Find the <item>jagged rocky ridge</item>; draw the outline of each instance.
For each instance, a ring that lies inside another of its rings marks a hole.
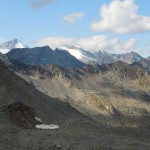
[[[50,64],[48,63],[60,65],[64,67],[79,67],[83,66],[84,62],[86,64],[100,64],[98,65],[113,63],[117,61],[122,61],[131,64],[140,60],[144,58],[135,52],[132,52],[124,54],[112,54],[106,51],[101,50],[97,52],[92,52],[84,49],[78,46],[71,46],[67,45],[60,47],[59,47],[52,51],[52,49],[47,46],[42,47],[30,48],[17,39],[16,39],[9,41],[1,45],[0,46],[0,52],[7,53],[8,53],[7,56],[12,59],[16,59],[24,63],[29,64]],[[45,54],[49,54],[46,56],[39,51],[39,49],[45,51]],[[65,54],[66,50],[71,56]],[[61,59],[60,63],[59,64],[58,59]],[[69,62],[70,61],[72,61],[72,64]],[[49,53],[46,49],[48,50],[49,48]],[[62,57],[62,59],[60,55],[64,56]],[[75,61],[76,58],[76,63]],[[67,62],[68,59],[68,63]]]
[[[57,49],[61,50],[65,50],[67,51],[72,55],[81,61],[87,64],[99,64],[99,65],[103,64],[107,64],[112,63],[118,61],[122,61],[130,64],[134,62],[136,62],[144,58],[138,54],[139,53],[133,52],[122,54],[112,54],[106,51],[101,50],[97,52],[91,51],[91,52],[87,50],[84,50],[83,48],[76,46],[72,46],[66,45]]]

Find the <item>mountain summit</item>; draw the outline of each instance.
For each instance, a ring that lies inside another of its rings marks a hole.
[[[117,57],[117,60],[120,60],[127,63],[131,64],[135,62],[137,62],[145,58],[142,57],[142,56],[135,52],[131,52],[129,53],[117,55],[116,59]]]
[[[65,45],[56,49],[60,50],[64,50],[69,52],[72,56],[76,57],[76,58],[84,63],[90,63],[95,62],[96,57],[92,52],[85,50],[82,48],[78,46],[75,46]]]
[[[28,46],[27,46],[19,40],[16,38],[12,40],[4,43],[1,45],[0,46],[0,52],[4,54],[8,52],[12,49],[19,48],[28,48]]]

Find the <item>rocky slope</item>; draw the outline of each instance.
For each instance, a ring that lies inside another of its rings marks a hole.
[[[92,120],[86,117],[77,111],[68,104],[60,101],[59,99],[54,99],[43,94],[35,89],[33,85],[29,84],[25,81],[16,75],[6,67],[0,59],[0,136],[0,150],[23,150],[28,149],[32,150],[43,149],[55,149],[60,148],[67,149],[71,147],[73,140],[71,143],[63,137],[65,130],[70,130],[69,136],[73,139],[72,132],[80,127],[87,128],[87,134],[90,127],[94,128],[95,124]],[[59,125],[58,131],[44,131],[35,129],[35,125],[41,124],[41,119],[43,124],[54,124]],[[75,132],[79,135],[81,133]],[[81,139],[76,138],[77,141]],[[58,140],[55,139],[59,136]],[[82,149],[85,145],[83,147],[81,143]],[[78,149],[76,145],[76,149]],[[49,138],[49,140],[46,139]],[[51,140],[51,142],[48,141]]]
[[[138,67],[132,67],[126,63],[120,62],[108,65],[88,65],[81,69],[67,69],[53,65],[47,65],[37,66],[21,64],[20,62],[14,61],[8,63],[4,55],[1,55],[0,68],[0,148],[6,150],[31,150],[44,149],[56,150],[60,149],[81,150],[114,149],[149,149],[150,145],[149,134],[149,113],[150,109],[149,98],[149,75],[143,70]],[[55,130],[40,130],[34,128],[37,123],[40,124],[35,117],[42,120],[44,124],[54,124],[59,125],[59,129]],[[13,73],[14,72],[25,79],[25,81]],[[97,121],[98,122],[92,121],[89,117]],[[84,114],[79,113],[76,109],[77,109]],[[10,71],[9,68],[15,72]],[[9,65],[5,66],[4,63]],[[144,83],[147,83],[147,87]],[[72,108],[69,104],[73,106]]]
[[[16,70],[17,74],[30,83],[32,83],[37,89],[46,94],[54,98],[58,98],[68,103],[84,114],[103,124],[111,126],[124,126],[128,127],[137,126],[135,127],[144,126],[149,126],[149,121],[144,118],[149,118],[150,104],[150,75],[144,70],[137,66],[132,66],[126,63],[120,61],[112,64],[106,65],[88,65],[81,69],[67,69],[52,65],[37,66],[25,65],[21,64],[17,62],[13,62],[14,66],[13,70]],[[142,120],[145,120],[144,125]]]

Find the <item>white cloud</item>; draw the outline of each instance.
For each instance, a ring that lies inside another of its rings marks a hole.
[[[51,37],[39,39],[35,41],[35,44],[38,46],[43,46],[47,45],[51,47],[53,49],[66,45],[76,45],[81,47],[90,51],[95,51],[104,50],[108,51],[112,53],[123,53],[131,51],[136,50],[136,40],[134,39],[129,39],[125,41],[121,41],[117,39],[113,38],[114,39],[109,39],[104,35],[100,35],[98,36],[94,36],[86,38],[74,39],[74,38],[56,37]]]
[[[53,49],[54,49],[61,46],[66,44],[67,45],[74,45],[75,42],[76,44],[76,40],[71,38],[57,37],[49,37],[45,38],[42,38],[35,41],[34,40],[35,45],[39,46],[43,46],[47,45],[51,47]]]
[[[91,28],[95,31],[109,31],[120,34],[125,33],[129,33],[131,34],[136,33],[140,33],[150,31],[150,16],[143,16],[138,14],[138,7],[134,2],[134,0],[113,0],[109,5],[105,4],[101,7],[100,12],[100,20],[93,23],[92,22]]]
[[[82,18],[83,18],[84,14],[79,12],[80,13],[75,13],[69,14],[63,17],[63,20],[68,23],[73,24]]]
[[[30,5],[33,9],[39,9],[45,6],[54,1],[56,0],[28,0],[28,1]]]

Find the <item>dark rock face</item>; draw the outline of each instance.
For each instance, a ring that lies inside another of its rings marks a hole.
[[[79,68],[84,66],[84,63],[81,62],[77,59],[71,55],[66,51],[58,50],[56,49],[54,52],[50,47],[47,46],[43,47],[38,47],[34,48],[14,49],[7,53],[7,58],[17,60],[25,64],[39,65],[48,64],[55,64],[63,67],[70,68],[76,67]]]
[[[87,65],[82,69],[88,73],[96,74],[99,73],[103,73],[107,72],[112,71],[118,74],[120,76],[118,77],[124,78],[128,78],[133,80],[139,78],[143,77],[143,76],[145,73],[145,71],[141,68],[138,66],[133,66],[128,64],[121,61],[116,62],[111,64],[103,65],[105,64],[101,65]]]
[[[30,128],[34,128],[37,123],[38,123],[35,118],[35,112],[33,108],[31,108],[28,106],[18,101],[18,102],[13,103],[8,106],[7,107],[5,110],[6,112],[9,116],[13,123],[15,123],[15,124],[20,126],[21,127]]]
[[[144,76],[145,72],[144,70],[137,66],[133,67],[130,65],[121,61],[119,61],[112,64],[107,65],[109,66],[109,70],[116,71],[114,72],[118,73],[121,78],[128,78],[133,80],[136,79],[140,78]]]
[[[108,53],[105,51],[98,51],[96,54],[98,64],[100,65],[105,64],[109,64],[115,62],[116,60],[112,54]]]

